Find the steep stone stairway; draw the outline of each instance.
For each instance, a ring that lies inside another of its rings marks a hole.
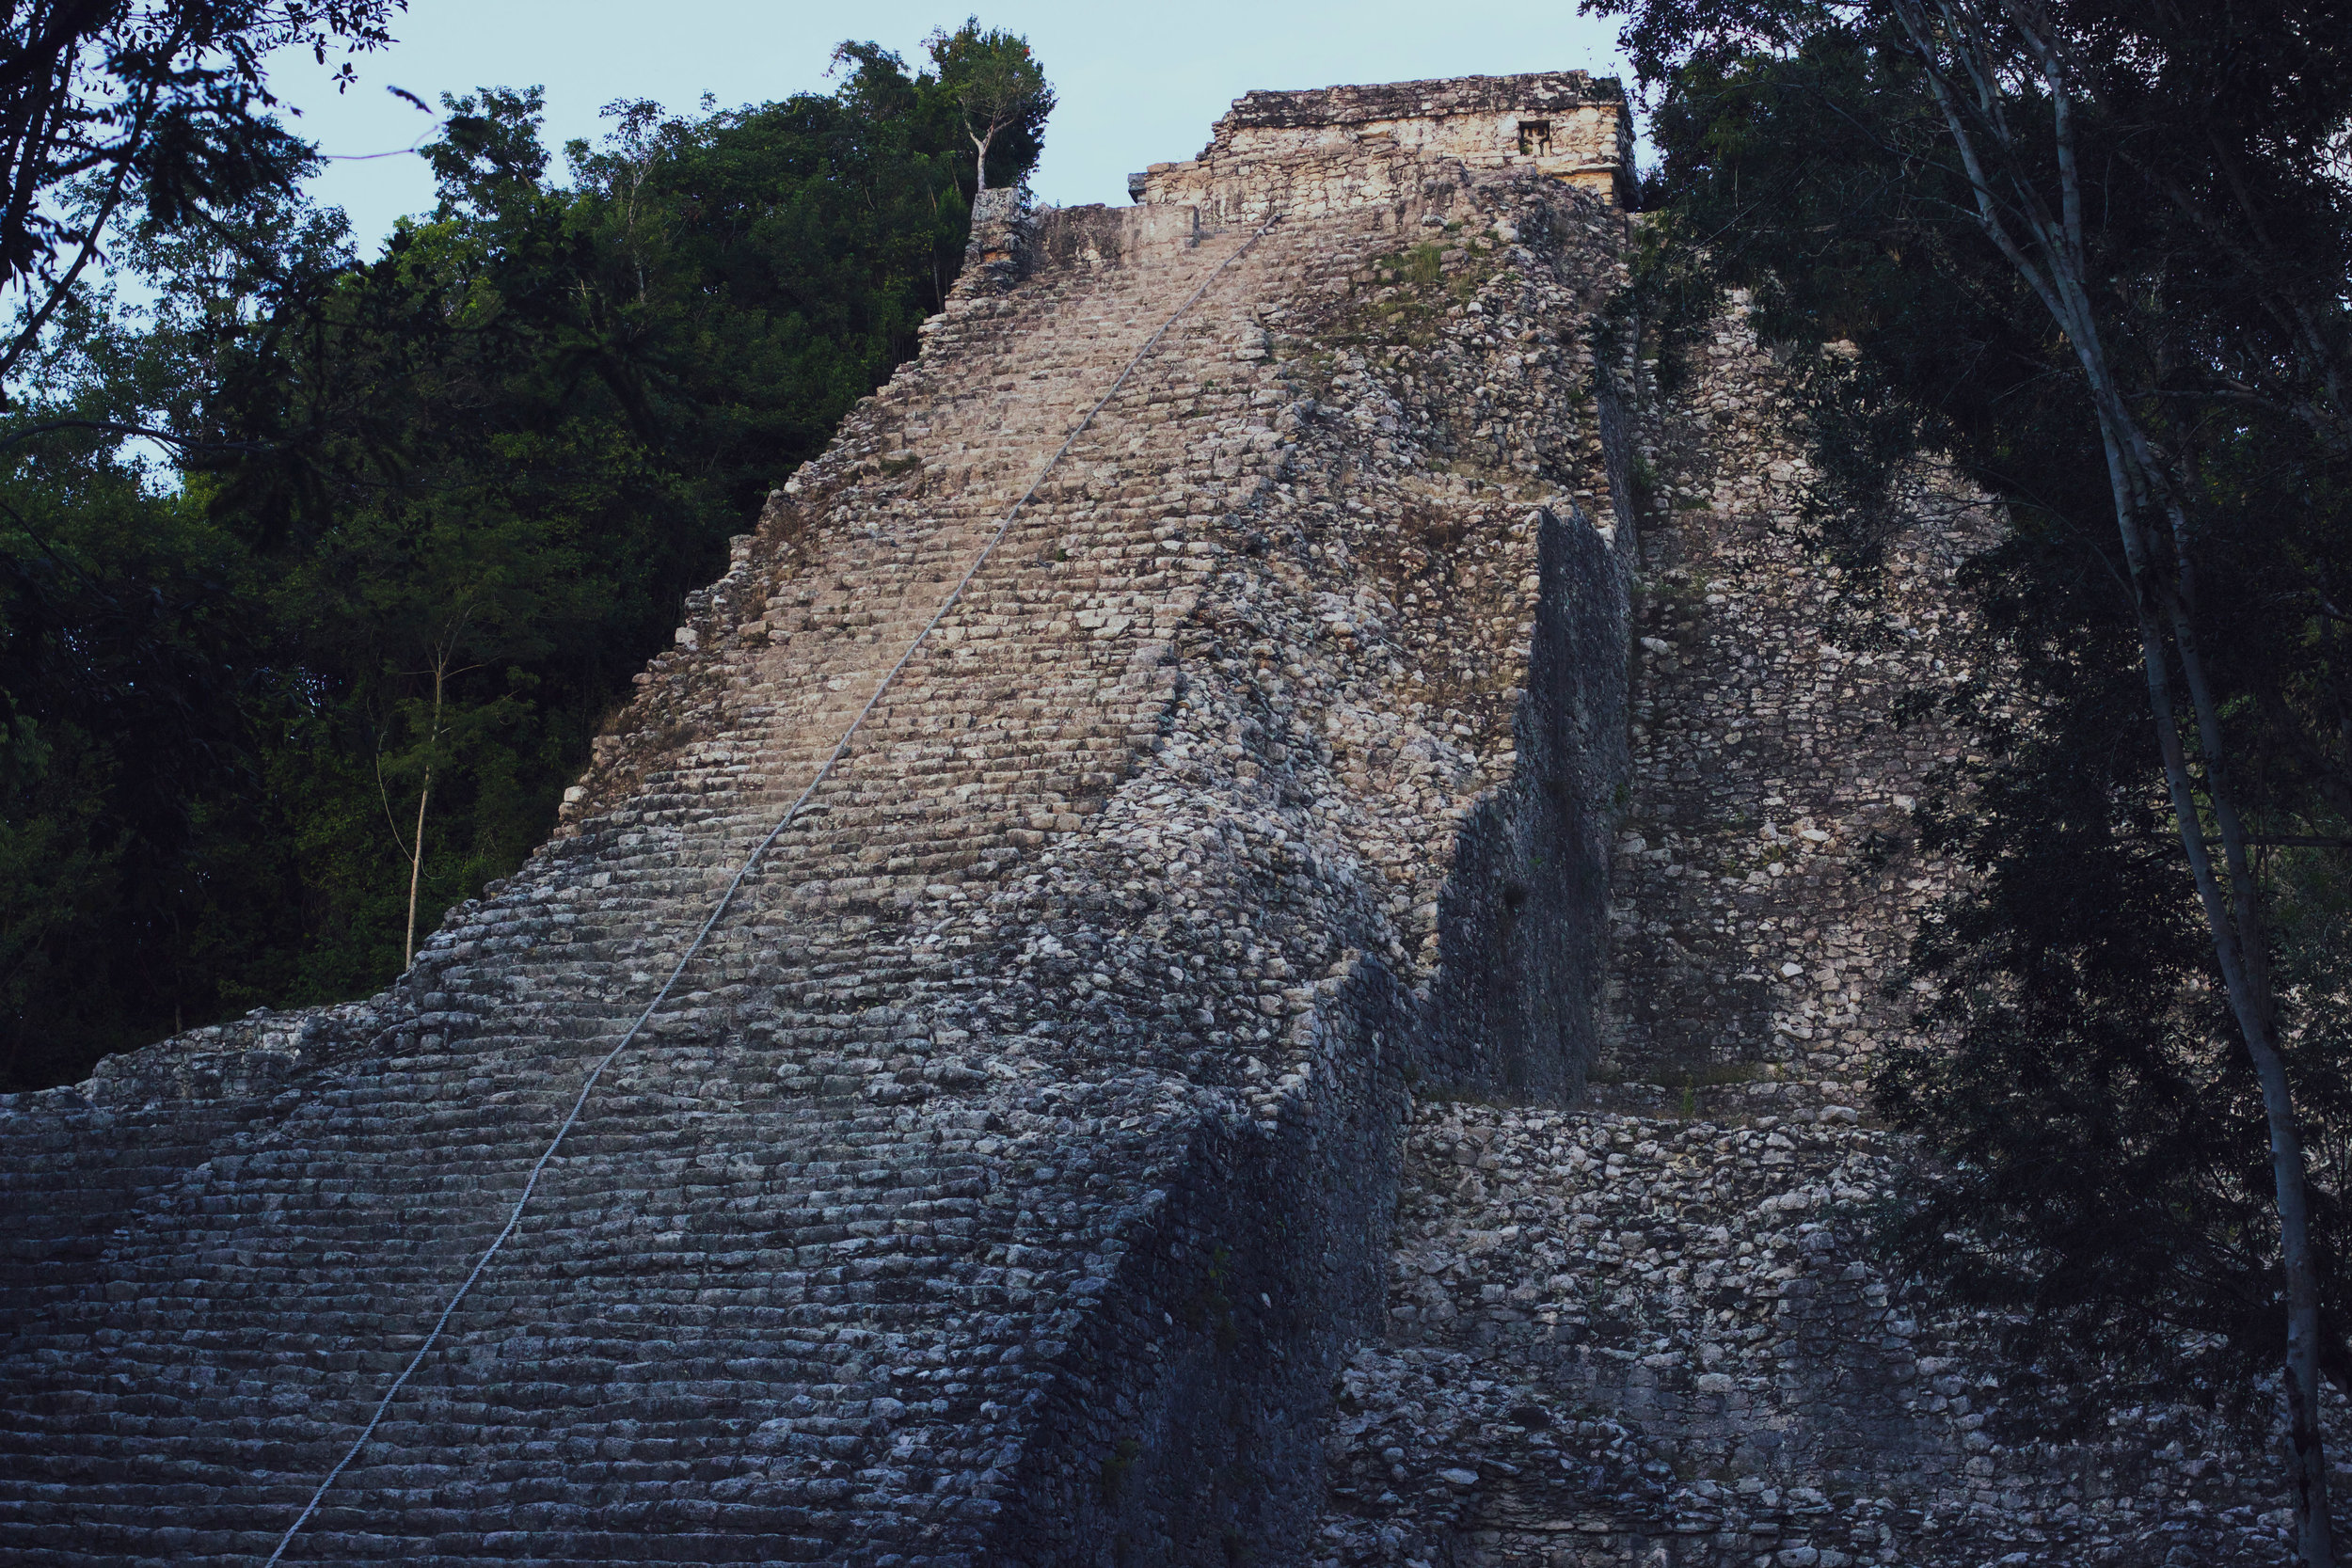
[[[1152,489],[1196,496],[1214,483],[1224,443],[1137,453],[1152,401],[1190,388],[1204,424],[1237,424],[1248,386],[1196,388],[1229,358],[1235,304],[1263,295],[1265,273],[1242,267],[1200,306],[1029,510],[938,642],[873,714],[864,745],[760,866],[744,913],[715,936],[685,1000],[612,1074],[508,1252],[465,1305],[449,1353],[418,1382],[286,1560],[377,1560],[431,1553],[637,1561],[649,1535],[686,1561],[798,1560],[829,1554],[870,1522],[835,1459],[864,1446],[875,1400],[926,1411],[893,1459],[910,1473],[898,1506],[917,1543],[969,1541],[977,1478],[995,1461],[978,1407],[1024,1380],[1001,1355],[1028,1336],[1008,1322],[943,1354],[943,1302],[1018,1312],[1016,1299],[953,1280],[988,1186],[961,1117],[925,1125],[884,1103],[824,1092],[898,1057],[928,988],[951,979],[949,951],[869,939],[895,896],[979,868],[1035,816],[1060,819],[1126,768],[1166,705],[1166,681],[1126,672],[1141,636],[1093,640],[1075,622],[1133,596],[1168,622],[1183,606],[1161,590],[1180,557],[1152,539]],[[925,468],[858,493],[856,525],[793,554],[756,637],[706,672],[737,700],[681,745],[655,728],[656,765],[485,906],[463,912],[430,944],[407,988],[417,1011],[305,1085],[299,1101],[156,1197],[103,1251],[103,1291],[15,1324],[2,1462],[25,1494],[0,1540],[59,1560],[258,1559],[483,1248],[587,1066],[626,1030],[741,857],[798,791],[1044,462],[1197,278],[1248,236],[1235,232],[1157,266],[1073,273],[1009,300],[960,300],[927,361],[882,394],[873,420]],[[931,1481],[963,1475],[931,1517]],[[1090,493],[1123,478],[1140,505]]]
[[[1401,1069],[1421,1057],[1470,1073],[1530,1014],[1509,987],[1439,963],[1438,900],[1473,954],[1516,910],[1493,879],[1525,835],[1492,795],[1534,767],[1567,768],[1569,716],[1529,699],[1528,650],[1561,642],[1576,571],[1613,584],[1589,526],[1530,509],[1596,494],[1579,327],[1582,278],[1613,249],[1588,201],[1525,182],[1488,192],[1454,169],[1383,204],[1300,214],[1216,277],[1057,466],[799,819],[775,842],[640,1046],[613,1064],[513,1236],[282,1560],[968,1563],[987,1554],[1178,1560],[1295,1533],[1312,1501],[1317,1406],[1349,1325],[1374,1309]],[[91,1084],[0,1109],[9,1336],[0,1343],[0,1555],[32,1563],[262,1561],[490,1242],[590,1065],[622,1037],[750,849],[810,777],[1058,444],[1190,291],[1249,237],[1166,210],[1063,214],[1021,281],[963,286],[924,349],[776,499],[597,755],[555,842],[437,932],[397,990],[366,1005],[207,1031],[110,1063]],[[1527,448],[1507,490],[1403,451],[1344,387],[1359,293],[1424,219],[1473,225],[1430,295],[1474,382],[1508,354],[1517,386],[1489,421]],[[1455,516],[1468,582],[1402,618],[1401,529]],[[1545,347],[1486,334],[1448,289],[1488,274],[1549,328]],[[1486,234],[1512,205],[1534,249]]]

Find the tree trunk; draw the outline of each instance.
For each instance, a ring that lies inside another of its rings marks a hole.
[[[2244,888],[2233,911],[2217,878],[2177,721],[2162,628],[2152,607],[2146,546],[2127,496],[2119,444],[2108,438],[2110,470],[2138,613],[2143,666],[2160,756],[2180,832],[2233,1011],[2262,1088],[2286,1292],[2287,1333],[2284,1362],[2299,1557],[2305,1568],[2333,1568],[2331,1528],[2319,1400],[2320,1349],[2318,1273],[2311,1239],[2306,1158],[2276,1031],[2275,1010],[2259,952],[2262,937],[2258,910],[2247,906],[2252,890]],[[2207,796],[2221,793],[2217,758],[2208,757]],[[2194,646],[2180,650],[2193,663]]]
[[[421,784],[416,824],[410,848],[411,866],[404,945],[404,972],[412,967],[425,823],[433,779],[433,760],[437,751],[447,672],[447,656],[437,654],[434,668],[434,718],[428,746],[428,753]]]
[[[1993,57],[1992,32],[1970,0],[1899,0],[1899,13],[1962,159],[1978,204],[1978,225],[2040,298],[2076,356],[2103,437],[2114,510],[2137,620],[2152,720],[2181,838],[2233,1012],[2263,1092],[2286,1293],[2286,1381],[2299,1559],[2304,1568],[2334,1568],[2324,1447],[2319,1419],[2319,1290],[2311,1239],[2306,1160],[2277,1034],[2259,896],[2247,860],[2241,820],[2227,782],[2221,728],[2195,635],[2193,539],[2182,503],[2132,410],[2106,356],[2084,246],[2072,89],[2064,57],[2038,9],[1996,0],[2049,91],[2059,192],[2056,214],[2043,198],[2031,160],[2020,157],[2005,103],[2003,62]],[[2230,885],[2226,895],[2215,866],[2182,736],[2170,666],[2179,658],[2206,764],[2205,799],[2222,836]],[[2156,563],[2143,519],[2161,515],[2170,522],[2175,560],[2169,580]],[[1946,73],[1947,47],[1969,89]]]
[[[405,932],[404,943],[404,972],[412,966],[421,857],[422,838],[431,787],[431,770],[428,765],[421,793],[411,857],[411,876],[408,890]]]

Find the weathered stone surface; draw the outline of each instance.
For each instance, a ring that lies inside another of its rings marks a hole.
[[[1915,855],[1911,810],[1938,770],[1963,759],[1940,723],[1898,715],[1896,698],[1930,701],[1981,678],[1962,651],[1964,601],[1951,586],[1961,561],[1994,536],[1986,513],[1944,490],[1916,497],[1913,525],[1893,536],[1875,593],[1857,594],[1800,528],[1808,467],[1790,426],[1794,410],[1771,358],[1736,313],[1697,352],[1692,382],[1681,397],[1647,399],[1638,452],[1657,480],[1648,498],[1632,728],[1634,784],[1613,861],[1610,1045],[1599,1067],[1610,1102],[1627,1109],[1721,1108],[1763,1113],[1827,1102],[1858,1105],[1876,1049],[1908,1026],[1915,998],[1891,987],[1922,913],[1949,892],[1947,868]]]
[[[1305,1559],[1311,1563],[1547,1564],[1547,1568],[1843,1568],[1850,1564],[2275,1564],[2288,1560],[2283,1469],[2264,1447],[2190,1407],[2128,1409],[2063,1442],[2039,1424],[2053,1390],[1987,1354],[1979,1323],[1922,1311],[1860,1251],[1875,1206],[1906,1178],[1906,1150],[1870,1122],[1863,1087],[1873,1053],[1907,1022],[1909,1001],[1891,982],[1922,911],[1949,890],[1951,870],[1917,855],[1906,809],[1931,770],[1962,757],[1933,723],[1895,723],[1893,696],[1989,678],[1961,661],[1952,572],[1990,522],[1930,474],[1907,528],[1894,539],[1882,606],[1844,605],[1798,531],[1803,463],[1779,375],[1735,309],[1677,398],[1647,396],[1633,427],[1645,473],[1632,712],[1632,787],[1613,862],[1608,1037],[1583,1109],[1500,1104],[1488,1097],[1422,1093],[1409,1131],[1385,1334],[1350,1354],[1331,1429],[1331,1497]]]
[[[21,1562],[250,1561],[264,1559],[487,1243],[592,1064],[627,1030],[721,893],[1068,435],[1158,328],[1168,332],[1062,458],[800,817],[772,845],[668,1006],[604,1079],[516,1231],[287,1561],[1221,1561],[1298,1542],[1321,1501],[1322,1414],[1346,1343],[1377,1323],[1408,1081],[1569,1095],[1597,1045],[1611,803],[1624,782],[1626,586],[1589,325],[1618,278],[1621,215],[1540,173],[1424,157],[1387,165],[1378,201],[1333,187],[1258,237],[1236,203],[980,215],[972,270],[912,361],[775,495],[571,794],[559,835],[513,879],[453,911],[395,990],[363,1006],[200,1032],[106,1064],[91,1084],[0,1106],[8,1332],[0,1348],[0,1554]]]
[[[1588,191],[1608,203],[1626,205],[1631,192],[1631,123],[1616,82],[1566,71],[1247,94],[1217,122],[1210,145],[1193,161],[1152,165],[1133,193],[1140,201],[1194,208],[1223,222],[1387,202],[1425,220],[1413,198],[1435,166],[1451,166],[1468,173],[1507,170],[1535,173]]]
[[[1859,1254],[1861,1218],[1903,1168],[1860,1093],[1872,1056],[1908,1019],[1888,985],[1920,912],[1950,884],[1910,843],[1908,808],[1951,737],[1891,721],[1894,695],[1987,678],[1960,660],[1952,570],[1993,522],[1928,475],[1872,623],[1847,625],[1797,525],[1804,464],[1773,362],[1733,312],[1682,393],[1662,397],[1613,336],[1627,219],[1577,160],[1623,158],[1615,92],[1566,73],[1245,98],[1199,161],[1154,169],[1136,207],[1026,213],[1011,192],[980,204],[966,274],[914,360],[769,500],[568,799],[555,842],[449,919],[399,986],[368,1003],[201,1030],[107,1062],[87,1085],[0,1102],[0,1557],[35,1564],[261,1561],[491,1240],[588,1071],[636,1020],[723,891],[1034,483],[1032,497],[587,1108],[513,1235],[288,1561],[1542,1564],[1547,1568],[2280,1562],[2283,1517],[2266,1456],[2191,1411],[2135,1410],[2092,1440],[2045,1441],[1968,1323],[1927,1318]],[[1521,121],[1553,124],[1552,151],[1519,150]]]

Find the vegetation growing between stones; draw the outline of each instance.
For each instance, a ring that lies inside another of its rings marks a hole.
[[[167,169],[132,160],[144,200],[70,210],[59,232],[111,221],[116,275],[82,270],[16,384],[1,440],[69,420],[162,431],[172,457],[158,462],[103,428],[53,429],[5,452],[0,511],[0,1090],[76,1079],[97,1056],[231,1013],[366,994],[401,969],[413,844],[419,933],[542,840],[594,735],[774,485],[825,443],[843,413],[909,356],[960,268],[977,164],[960,102],[962,33],[941,33],[928,71],[866,42],[841,46],[835,91],[677,117],[648,102],[613,104],[609,135],[563,149],[570,179],[550,178],[537,91],[491,88],[451,100],[429,157],[441,199],[361,261],[339,214],[310,205],[295,184],[312,155],[272,122],[253,128],[277,161],[207,206],[172,198]],[[1038,158],[1042,116],[1024,113],[988,141],[988,183],[1017,183]],[[362,43],[382,8],[351,8]]]

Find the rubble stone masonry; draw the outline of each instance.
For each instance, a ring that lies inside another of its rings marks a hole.
[[[1899,543],[1883,636],[1824,639],[1820,576],[1796,528],[1802,465],[1771,357],[1730,318],[1685,392],[1659,395],[1623,322],[1627,128],[1615,86],[1564,73],[1247,97],[1199,159],[1152,169],[1133,206],[1025,213],[1008,196],[982,202],[963,278],[911,360],[772,498],[596,752],[549,845],[448,918],[393,989],[368,1002],[201,1029],[103,1063],[88,1083],[0,1102],[0,1560],[49,1565],[263,1562],[496,1234],[592,1065],[623,1037],[740,868],[934,614],[948,607],[550,1161],[520,1225],[283,1560],[301,1563],[1401,1564],[1780,1564],[2278,1560],[2267,1467],[2185,1415],[2146,1412],[2106,1444],[2043,1445],[1984,1420],[1999,1380],[1861,1259],[1854,1217],[1899,1169],[1860,1095],[1870,1055],[1905,1020],[1884,987],[1942,875],[1911,850],[1905,808],[1947,743],[1889,721],[1897,690],[1956,679],[1948,578],[1986,519],[1925,518]]]
[[[1911,1019],[1903,957],[1921,917],[1950,890],[1950,868],[1919,856],[1909,810],[1937,768],[1968,760],[1934,724],[1898,721],[1896,697],[1998,676],[1967,664],[1952,574],[1994,520],[1931,474],[1918,486],[1875,595],[1845,594],[1804,527],[1804,460],[1785,378],[1735,302],[1675,394],[1642,399],[1630,797],[1615,830],[1605,1037],[1586,1096],[1565,1103],[1441,1090],[1416,1096],[1382,1335],[1353,1349],[1332,1417],[1330,1499],[1305,1560],[1478,1568],[1789,1568],[2278,1564],[2291,1560],[2280,1456],[2195,1408],[2139,1407],[2096,1416],[2090,1434],[2050,1431],[2051,1392],[2030,1370],[1999,1365],[1968,1318],[1931,1311],[1876,1268],[1866,1244],[1876,1209],[1911,1176],[1913,1153],[1871,1122],[1865,1085],[1874,1053]]]

